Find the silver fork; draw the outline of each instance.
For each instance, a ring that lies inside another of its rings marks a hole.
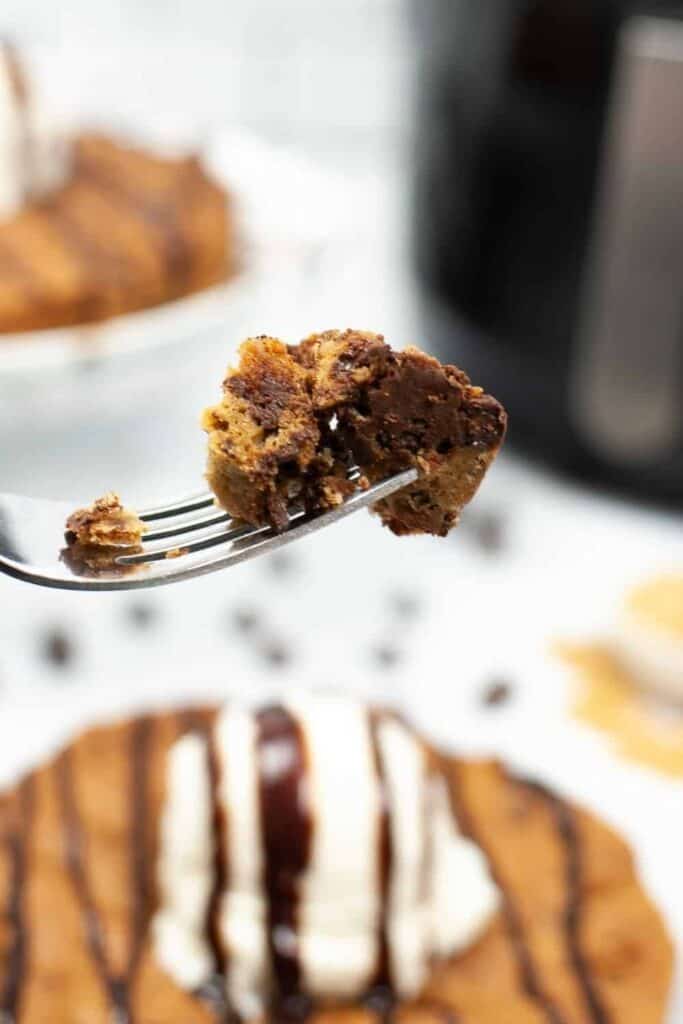
[[[139,517],[152,528],[144,535],[142,550],[133,554],[121,548],[104,568],[93,569],[75,562],[73,548],[67,548],[64,535],[66,519],[75,509],[67,504],[0,493],[0,571],[25,582],[58,589],[101,591],[125,590],[170,584],[210,573],[261,555],[302,538],[388,496],[417,480],[417,470],[409,469],[362,490],[357,491],[332,510],[314,513],[293,509],[286,529],[280,533],[268,527],[257,528],[237,522],[216,507],[212,495],[205,493],[142,512]]]

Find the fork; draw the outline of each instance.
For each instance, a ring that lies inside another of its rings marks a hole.
[[[307,512],[299,508],[291,509],[287,528],[279,533],[270,527],[254,527],[233,519],[215,505],[213,495],[204,493],[141,512],[140,517],[149,528],[139,550],[116,549],[106,567],[94,569],[76,563],[70,555],[75,549],[65,547],[65,523],[74,508],[64,503],[0,493],[0,571],[25,582],[56,589],[99,591],[127,590],[163,585],[198,577],[259,556],[307,536],[389,496],[417,479],[418,471],[411,468],[383,480],[362,491],[357,491],[333,509],[322,512]],[[349,476],[359,476],[356,469]]]

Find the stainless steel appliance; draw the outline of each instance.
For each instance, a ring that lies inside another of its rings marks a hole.
[[[512,441],[574,471],[657,498],[683,500],[683,19],[683,5],[601,0],[415,0],[420,47],[420,93],[415,194],[415,244],[429,335],[443,356],[460,362],[509,406]]]

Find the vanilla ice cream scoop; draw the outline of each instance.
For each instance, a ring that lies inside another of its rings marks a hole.
[[[447,784],[427,746],[395,715],[371,710],[350,698],[297,694],[279,705],[255,712],[230,706],[221,713],[210,735],[189,734],[171,750],[166,804],[163,816],[159,873],[161,905],[154,922],[156,955],[165,969],[183,988],[200,989],[217,970],[224,977],[228,1001],[245,1019],[256,1017],[270,1003],[304,995],[322,1000],[352,1001],[379,989],[406,998],[418,994],[435,962],[466,948],[482,933],[500,903],[482,851],[460,833],[452,811]]]
[[[683,703],[683,573],[670,573],[644,582],[629,592],[619,615],[613,635],[614,653],[623,667],[639,685],[677,703]]]
[[[62,183],[68,173],[68,147],[65,136],[57,123],[36,100],[18,53],[10,44],[0,42],[0,219],[8,218],[20,210],[26,202],[44,196]]]

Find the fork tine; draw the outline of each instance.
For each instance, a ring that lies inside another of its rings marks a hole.
[[[270,528],[268,527],[256,528],[247,524],[240,525],[215,531],[197,540],[185,544],[177,543],[131,555],[121,555],[115,559],[118,565],[139,565],[170,558],[177,557],[176,552],[182,553],[182,555],[191,554],[216,545],[245,538],[250,534],[259,533]],[[168,536],[175,536],[179,531],[171,531]],[[226,520],[231,521],[226,515]]]
[[[256,530],[247,533],[236,541],[227,555],[216,558],[213,568],[221,568],[247,560],[269,550],[281,547],[311,534],[383,499],[416,481],[419,475],[417,469],[408,469],[375,484],[364,491],[358,491],[339,505],[324,512],[300,512],[290,520],[290,525],[284,532],[278,532],[271,528]],[[198,573],[210,571],[209,565],[197,567]]]
[[[145,510],[140,513],[140,518],[146,522],[182,515],[214,506],[214,496],[208,492],[193,495],[179,501]]]
[[[231,519],[230,514],[223,512],[217,514],[191,520],[187,523],[168,527],[144,534],[144,543],[152,542],[192,532],[230,521]]]
[[[417,470],[410,469],[378,483],[363,491],[357,492],[341,504],[325,512],[306,512],[299,510],[292,514],[288,528],[280,533],[270,527],[255,527],[247,525],[226,530],[217,531],[186,545],[175,545],[133,555],[121,555],[116,560],[119,565],[140,565],[175,557],[182,558],[209,548],[236,541],[228,557],[217,557],[216,562],[224,565],[245,560],[258,550],[279,546],[314,532],[384,498],[417,479]]]
[[[161,519],[181,516],[196,511],[215,506],[215,496],[209,492],[203,492],[169,504],[144,510],[139,513],[139,518],[145,522],[149,522]],[[354,466],[349,469],[348,476],[349,480],[354,481],[360,476],[360,470]],[[178,528],[175,533],[187,532]],[[154,539],[153,535],[148,535],[147,540]],[[165,536],[170,536],[173,534],[168,532]]]

